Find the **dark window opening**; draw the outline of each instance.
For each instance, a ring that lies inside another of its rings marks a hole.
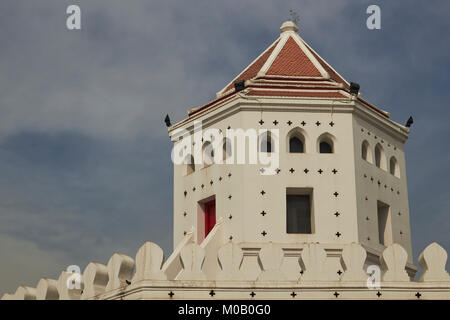
[[[380,167],[381,165],[381,150],[377,147],[375,150],[375,163],[377,167]]]
[[[292,153],[302,153],[304,152],[304,148],[303,143],[300,139],[296,137],[292,137],[289,141],[289,151]]]
[[[311,219],[311,199],[310,195],[286,194],[286,202],[287,214],[286,218],[287,226],[287,234],[312,234]]]
[[[319,145],[320,153],[333,153],[332,146],[327,142],[323,141],[321,142],[320,143],[320,147]]]
[[[377,211],[378,225],[379,239],[379,243],[386,246],[392,244],[392,229],[390,211],[390,206],[380,201],[377,201]]]
[[[364,143],[362,146],[362,159],[367,160],[368,152],[367,144]]]

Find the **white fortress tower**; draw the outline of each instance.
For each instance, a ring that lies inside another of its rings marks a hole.
[[[169,132],[174,145],[183,143],[194,148],[184,148],[186,158],[196,160],[174,166],[174,246],[178,245],[188,232],[193,232],[197,243],[201,245],[216,223],[220,224],[222,243],[231,240],[239,244],[247,258],[243,269],[249,274],[256,273],[257,254],[261,244],[270,242],[282,245],[285,256],[285,268],[296,268],[302,244],[317,243],[322,244],[330,258],[328,268],[336,271],[336,279],[340,276],[339,258],[343,244],[360,243],[367,251],[366,265],[378,263],[380,254],[389,244],[399,243],[408,253],[407,272],[412,277],[416,271],[412,256],[404,146],[410,129],[391,120],[388,113],[374,106],[362,98],[357,84],[352,85],[341,76],[298,35],[298,28],[292,21],[282,24],[280,37],[223,89],[217,93],[217,98],[205,105],[190,110],[188,118],[170,127]],[[251,136],[247,135],[246,163],[238,164],[239,138],[227,135],[230,130],[255,130],[258,134],[257,153],[280,158],[276,167],[249,162]],[[225,164],[213,163],[208,155],[213,148],[218,155],[225,141]],[[207,130],[215,128],[227,138],[216,143]],[[201,122],[203,132],[195,134],[194,123]],[[264,130],[274,130],[269,137],[259,134]]]

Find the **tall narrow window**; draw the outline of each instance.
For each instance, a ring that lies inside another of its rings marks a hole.
[[[399,167],[398,163],[395,157],[391,157],[390,162],[390,173],[395,176],[400,178]]]
[[[232,143],[230,139],[228,138],[224,138],[223,143],[223,157],[224,163],[228,158],[232,156]]]
[[[270,131],[267,131],[260,135],[260,152],[265,152],[269,153],[273,152],[273,143]]]
[[[186,175],[188,175],[194,172],[195,172],[195,166],[194,159],[192,155],[187,155],[185,159],[186,171]]]
[[[392,236],[392,226],[391,221],[390,206],[380,201],[377,201],[378,226],[379,239],[379,243],[383,245],[388,246],[393,243]]]
[[[214,162],[214,150],[212,144],[208,141],[203,144],[203,160],[204,166],[208,166],[213,164]]]
[[[386,157],[383,149],[381,145],[379,144],[378,143],[375,147],[375,165],[379,168],[386,170]]]
[[[362,158],[370,163],[372,163],[372,154],[371,152],[369,143],[365,140],[364,140],[361,147]]]
[[[286,229],[288,234],[312,234],[312,223],[311,204],[311,200],[312,194],[307,192],[293,192],[288,189],[286,196]]]

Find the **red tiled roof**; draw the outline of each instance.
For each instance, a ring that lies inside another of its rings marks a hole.
[[[269,75],[289,76],[308,77],[321,77],[322,75],[292,37],[289,37],[287,41],[273,62],[266,74]]]
[[[264,90],[251,90],[247,95],[254,96],[279,96],[284,97],[282,96],[303,97],[308,97],[329,98],[346,98],[345,95],[337,91],[298,91]]]
[[[232,81],[232,82],[224,91],[230,90],[230,89],[234,88],[234,83],[237,81],[244,80],[248,80],[255,77],[267,60],[278,43],[280,41],[278,40],[262,55],[255,61],[242,73]]]

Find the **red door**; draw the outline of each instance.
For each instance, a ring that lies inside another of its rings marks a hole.
[[[205,210],[205,239],[209,233],[213,228],[215,225],[216,221],[215,204],[215,200],[213,200],[208,202],[204,204]]]

